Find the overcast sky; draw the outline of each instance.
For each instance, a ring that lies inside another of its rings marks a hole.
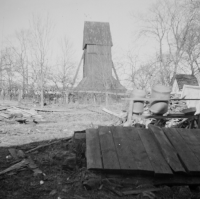
[[[142,13],[146,15],[148,14],[148,9],[155,0],[0,0],[0,49],[6,46],[7,40],[11,41],[15,36],[16,31],[29,28],[30,22],[34,15],[44,18],[48,15],[51,21],[54,25],[53,36],[53,43],[52,50],[54,51],[54,55],[59,54],[59,43],[65,35],[73,45],[74,53],[74,59],[78,66],[80,60],[82,55],[82,49],[83,35],[84,21],[90,21],[109,22],[110,24],[113,46],[112,51],[114,62],[116,58],[120,60],[131,48],[139,57],[139,62],[145,62],[153,53],[155,44],[148,40],[140,40],[139,42],[135,42],[135,34],[138,30],[137,21],[132,15],[137,15]],[[77,79],[82,79],[82,65]],[[121,78],[121,80],[125,79],[123,76],[123,72],[118,71],[118,74]]]
[[[108,22],[110,23],[111,31],[114,47],[118,49],[126,50],[132,47],[134,38],[134,32],[136,31],[134,21],[132,15],[141,12],[145,13],[149,6],[154,0],[0,0],[0,31],[1,29],[0,37],[1,41],[8,37],[14,37],[14,32],[28,27],[33,14],[46,17],[48,13],[51,20],[55,25],[54,36],[54,41],[59,41],[59,39],[65,35],[69,38],[73,45],[76,52],[77,59],[81,57],[82,51],[83,29],[84,21],[93,21]]]

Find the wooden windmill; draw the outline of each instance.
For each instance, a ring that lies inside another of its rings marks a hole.
[[[113,46],[111,35],[109,23],[105,22],[90,22],[86,21],[84,25],[83,44],[83,78],[75,89],[75,90],[80,91],[105,91],[123,92],[126,90],[120,83],[112,61],[111,50],[112,44]],[[112,68],[116,76],[116,80],[112,75]]]

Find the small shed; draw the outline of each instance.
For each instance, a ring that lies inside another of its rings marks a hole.
[[[184,74],[177,74],[175,78],[175,80],[172,86],[172,93],[181,94],[182,88],[183,90],[184,85],[199,86],[199,84],[196,77],[194,75]]]
[[[123,92],[127,90],[120,84],[113,64],[111,51],[111,47],[113,46],[109,22],[95,22],[87,21],[84,23],[83,40],[83,46],[82,48],[84,52],[83,57],[83,78],[75,89],[75,90],[80,91],[105,91]],[[112,77],[112,70],[114,71],[116,78]]]

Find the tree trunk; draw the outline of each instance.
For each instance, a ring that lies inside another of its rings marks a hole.
[[[171,87],[172,86],[175,80],[175,79],[177,72],[178,62],[176,60],[175,65],[172,78],[170,82]]]
[[[44,106],[44,95],[43,82],[43,74],[41,71],[41,108],[45,107]]]

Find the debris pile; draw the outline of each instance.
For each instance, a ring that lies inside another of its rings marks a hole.
[[[42,115],[39,115],[35,109],[24,109],[19,107],[9,106],[0,106],[0,122],[3,123],[7,123],[11,124],[20,123],[26,124],[31,123],[38,123],[42,121],[43,121],[43,119]]]
[[[130,112],[131,111],[127,108],[120,113],[116,113],[105,108],[101,109],[105,112],[118,118],[118,121],[112,125],[126,126],[130,126],[142,128],[147,128],[148,124],[150,124],[161,127],[172,128],[191,128],[189,129],[200,128],[198,127],[199,119],[199,114],[196,114],[197,110],[196,111],[196,107],[190,107],[190,109],[187,105],[187,101],[183,99],[181,99],[177,96],[171,96],[168,105],[167,113],[161,114],[151,113],[151,98],[143,100],[145,101],[144,105],[144,109],[142,113],[137,113],[131,112],[131,119],[129,119]],[[127,104],[126,107],[128,107]]]

